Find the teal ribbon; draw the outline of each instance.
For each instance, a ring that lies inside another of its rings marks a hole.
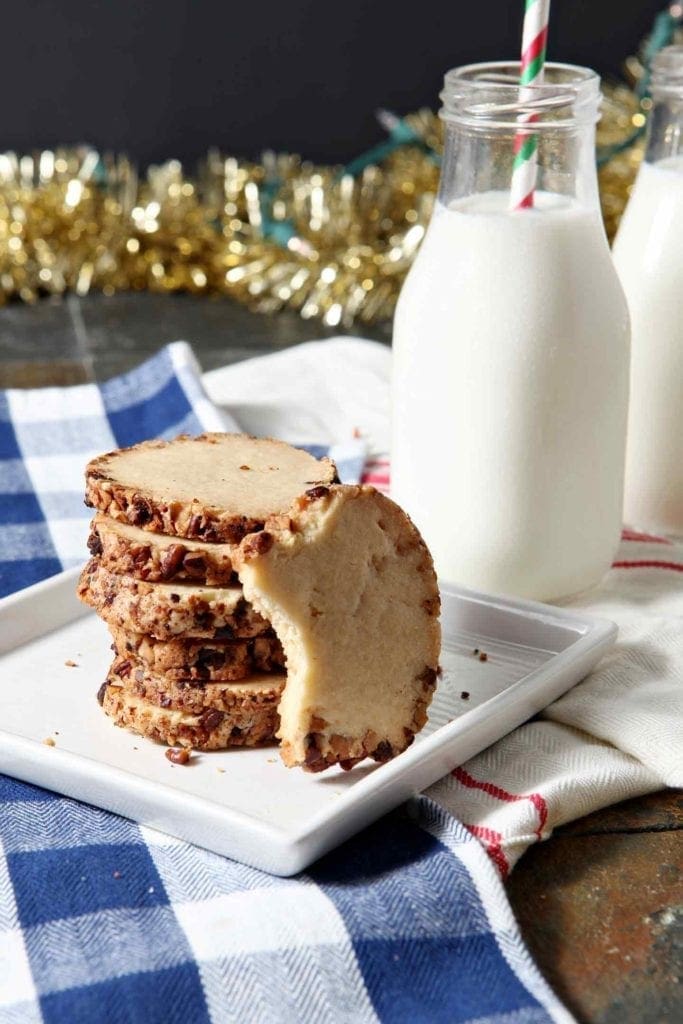
[[[392,115],[392,124],[389,130],[389,138],[356,157],[344,167],[342,174],[349,174],[356,177],[367,167],[382,161],[392,154],[397,149],[405,145],[417,146],[425,151],[435,163],[440,164],[440,155],[426,144],[422,138],[410,125],[405,119]]]

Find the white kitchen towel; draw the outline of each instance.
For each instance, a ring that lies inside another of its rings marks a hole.
[[[385,453],[389,446],[389,378],[391,370],[391,351],[386,345],[357,338],[333,338],[323,342],[308,342],[271,355],[257,357],[203,374],[203,381],[210,398],[232,416],[246,432],[261,436],[275,436],[294,444],[330,445],[344,441],[359,434],[366,440],[370,455]]]
[[[600,586],[566,604],[613,619],[620,629],[617,645],[588,678],[545,711],[540,720],[525,724],[432,787],[427,794],[459,819],[482,841],[504,877],[529,844],[548,837],[556,826],[613,803],[668,786],[683,786],[683,544],[626,530],[613,567]],[[360,339],[337,338],[322,342],[310,342],[284,352],[216,370],[203,376],[209,396],[247,430],[281,436],[294,443],[341,443],[358,434],[366,440],[370,458],[364,479],[385,490],[389,483],[389,403],[391,352],[385,345]]]

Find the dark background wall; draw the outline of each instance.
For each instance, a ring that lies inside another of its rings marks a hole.
[[[235,154],[256,155],[264,147],[295,150],[316,159],[345,160],[382,137],[373,114],[379,105],[401,112],[436,102],[443,71],[462,62],[513,57],[518,50],[523,0],[452,1],[416,0],[409,4],[398,0],[238,0],[23,0],[4,5],[0,67],[0,147],[24,150],[86,140],[100,147],[126,150],[144,163],[174,155],[191,161],[213,144]],[[550,58],[587,64],[617,76],[623,57],[634,51],[664,0],[554,0],[549,45]]]

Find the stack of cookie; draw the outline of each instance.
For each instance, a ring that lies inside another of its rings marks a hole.
[[[385,762],[405,749],[425,723],[437,676],[440,640],[438,590],[431,557],[414,525],[397,505],[373,488],[339,484],[334,464],[279,442],[236,435],[210,434],[195,438],[182,436],[171,442],[148,442],[96,458],[86,468],[86,503],[96,509],[90,540],[91,559],[80,578],[79,595],[109,624],[116,656],[98,696],[106,713],[121,725],[166,744],[210,750],[235,745],[252,745],[278,737],[284,764],[318,772],[334,764],[347,769],[366,757]]]
[[[98,696],[106,713],[117,723],[163,743],[210,750],[235,745],[252,745],[272,740],[278,726],[278,705],[284,685],[284,653],[270,623],[246,601],[232,564],[237,547],[245,534],[260,530],[267,516],[288,506],[298,494],[334,480],[334,465],[280,443],[233,435],[205,435],[200,438],[181,437],[172,444],[151,442],[97,458],[86,469],[86,502],[96,508],[88,543],[92,556],[79,581],[78,595],[98,612],[110,628],[115,656]]]

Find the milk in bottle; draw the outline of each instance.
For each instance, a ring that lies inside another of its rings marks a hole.
[[[556,103],[539,122],[539,184],[533,209],[510,213],[508,188],[517,90],[511,83],[519,68],[499,65],[461,69],[447,75],[444,97],[447,138],[439,202],[397,306],[394,330],[392,494],[414,517],[432,551],[440,578],[483,590],[547,599],[570,595],[598,581],[609,566],[620,536],[628,381],[628,317],[624,297],[611,260],[597,203],[593,143],[598,94],[598,79],[587,70],[550,65],[538,98]]]
[[[625,505],[625,522],[660,533],[683,534],[683,140],[683,47],[666,47],[654,61],[652,85],[654,105],[650,120],[647,151],[615,240],[613,257],[627,296],[632,322],[631,404],[629,413]]]

